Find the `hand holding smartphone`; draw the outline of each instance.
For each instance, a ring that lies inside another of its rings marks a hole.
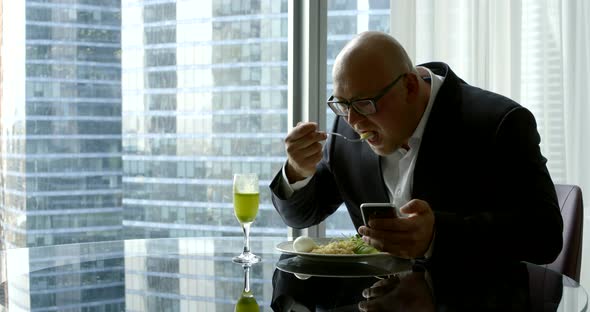
[[[365,226],[368,226],[369,218],[394,218],[398,217],[396,210],[394,205],[390,203],[363,203],[360,207],[361,212]]]

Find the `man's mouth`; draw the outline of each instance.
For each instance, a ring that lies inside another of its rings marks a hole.
[[[365,132],[364,132],[360,134],[360,138],[363,140],[367,140],[372,138],[373,136],[374,138],[375,133],[371,131],[367,131]]]
[[[365,138],[364,140],[370,144],[373,145],[379,141],[379,136],[377,132],[371,131],[366,131],[361,134],[361,138]]]

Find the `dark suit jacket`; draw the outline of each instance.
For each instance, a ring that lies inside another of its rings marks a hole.
[[[553,261],[561,250],[563,225],[552,180],[546,167],[546,161],[539,149],[540,140],[534,117],[529,111],[510,99],[469,85],[456,76],[445,63],[429,63],[423,65],[445,79],[436,97],[423,136],[414,172],[412,198],[427,200],[435,214],[435,239],[433,259],[444,255],[484,259],[506,259],[545,263]],[[295,228],[304,228],[320,223],[344,202],[357,229],[362,223],[359,207],[363,202],[389,202],[387,190],[383,179],[379,156],[372,152],[367,144],[353,144],[331,137],[326,143],[322,161],[318,164],[316,173],[306,187],[296,192],[288,200],[279,192],[278,184],[281,174],[277,175],[271,184],[274,205],[286,224]],[[334,121],[333,130],[350,137],[355,137],[353,129],[341,117]]]

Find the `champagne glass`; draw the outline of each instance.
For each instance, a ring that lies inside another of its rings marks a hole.
[[[250,226],[255,219],[259,208],[259,189],[258,176],[255,174],[235,174],[233,182],[233,190],[234,212],[237,219],[241,224],[244,234],[244,245],[242,253],[238,256],[234,257],[233,261],[237,263],[248,264],[258,263],[261,259],[260,257],[250,252]]]
[[[250,264],[243,264],[244,274],[244,288],[235,306],[234,312],[259,312],[260,310],[259,306],[250,288],[250,275],[249,277],[250,269]]]

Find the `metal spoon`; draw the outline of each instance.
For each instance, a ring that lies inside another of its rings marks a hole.
[[[373,133],[369,133],[367,136],[363,137],[362,136],[357,139],[352,139],[345,136],[341,134],[337,133],[330,132],[326,132],[327,135],[333,135],[341,137],[345,139],[346,141],[354,143],[361,142],[371,138],[372,136],[373,138]]]

